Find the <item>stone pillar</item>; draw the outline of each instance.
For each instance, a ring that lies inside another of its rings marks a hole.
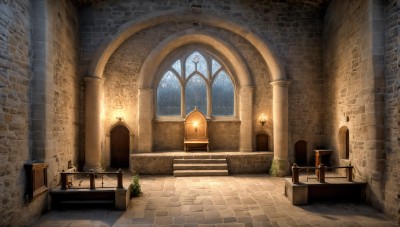
[[[288,160],[288,88],[290,84],[290,80],[280,80],[269,83],[273,86],[273,129],[274,151],[274,157],[270,172],[274,176],[284,176],[288,174],[290,166]]]
[[[102,130],[101,113],[101,88],[102,82],[100,78],[94,77],[85,77],[85,142],[85,162],[84,169],[87,170],[92,169],[95,171],[101,171],[101,134]]]
[[[138,96],[138,152],[152,152],[152,145],[153,141],[152,136],[152,130],[153,108],[153,89],[139,89]]]
[[[362,32],[364,39],[362,43],[363,54],[362,61],[366,76],[365,80],[366,82],[361,92],[364,94],[366,102],[364,103],[365,107],[366,123],[366,144],[365,149],[367,160],[366,165],[367,173],[368,191],[369,201],[371,205],[381,211],[385,209],[385,184],[385,176],[384,176],[386,165],[385,140],[385,94],[381,91],[385,91],[385,66],[383,61],[385,54],[385,38],[383,29],[385,25],[384,1],[368,1],[367,13],[363,16]]]
[[[253,95],[254,87],[250,86],[245,86],[240,89],[240,118],[241,122],[240,129],[240,151],[243,152],[249,152],[253,151],[252,143],[253,133],[252,121],[253,117]]]
[[[211,102],[212,104],[212,94],[211,89],[207,89],[207,113],[205,114],[208,119],[211,119],[212,106]]]

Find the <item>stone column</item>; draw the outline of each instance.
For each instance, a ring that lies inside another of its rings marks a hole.
[[[371,1],[367,1],[368,6],[367,11],[363,16],[363,21],[361,34],[365,37],[362,43],[363,54],[362,55],[362,62],[366,77],[362,92],[366,102],[364,103],[366,120],[366,142],[364,150],[366,153],[366,177],[368,184],[367,190],[368,202],[375,208],[381,211],[385,209],[385,199],[394,198],[390,195],[385,198],[386,190],[390,189],[385,187],[385,179],[386,163],[385,142],[385,95],[381,92],[385,90],[385,66],[383,61],[378,59],[383,59],[385,55],[385,35],[381,28],[385,27],[384,1]]]
[[[240,151],[243,152],[249,152],[253,151],[252,143],[253,133],[252,121],[253,115],[253,95],[254,87],[250,86],[245,86],[240,89],[240,118],[241,122],[240,129]]]
[[[152,130],[153,108],[153,89],[139,89],[138,96],[138,152],[152,152],[152,145],[153,141],[152,136]]]
[[[102,80],[96,77],[84,77],[85,85],[85,162],[84,169],[87,170],[92,169],[95,171],[101,171],[101,134],[102,130],[101,113],[101,90]]]
[[[211,118],[212,104],[211,106],[212,100],[212,93],[210,88],[207,88],[207,113],[205,113],[206,117],[209,119]]]
[[[288,88],[290,84],[290,80],[280,80],[269,83],[273,86],[273,129],[274,151],[274,157],[270,173],[275,176],[284,176],[288,174],[290,166],[288,160]]]

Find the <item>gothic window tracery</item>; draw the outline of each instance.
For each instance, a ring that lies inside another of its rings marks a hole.
[[[180,57],[174,61],[168,69],[163,73],[157,89],[157,116],[171,116],[186,115],[196,107],[204,114],[208,116],[234,116],[235,88],[231,76],[223,65],[218,60],[207,54],[197,50]]]

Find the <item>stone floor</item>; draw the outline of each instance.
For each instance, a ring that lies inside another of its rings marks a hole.
[[[190,177],[178,178],[171,176],[141,176],[141,184],[143,193],[140,197],[131,199],[129,209],[125,212],[103,209],[51,211],[41,217],[33,226],[174,226],[325,226],[386,226],[397,226],[376,210],[363,204],[345,203],[321,203],[298,207],[291,205],[284,195],[284,179],[264,175],[242,175],[218,177]],[[123,181],[126,187],[129,183],[129,176]]]

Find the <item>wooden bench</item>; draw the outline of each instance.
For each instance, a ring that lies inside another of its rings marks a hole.
[[[204,149],[204,147],[207,151],[208,153],[209,149],[209,141],[207,140],[199,140],[187,141],[188,140],[184,141],[184,149],[185,151],[189,151],[189,148],[202,149]]]

